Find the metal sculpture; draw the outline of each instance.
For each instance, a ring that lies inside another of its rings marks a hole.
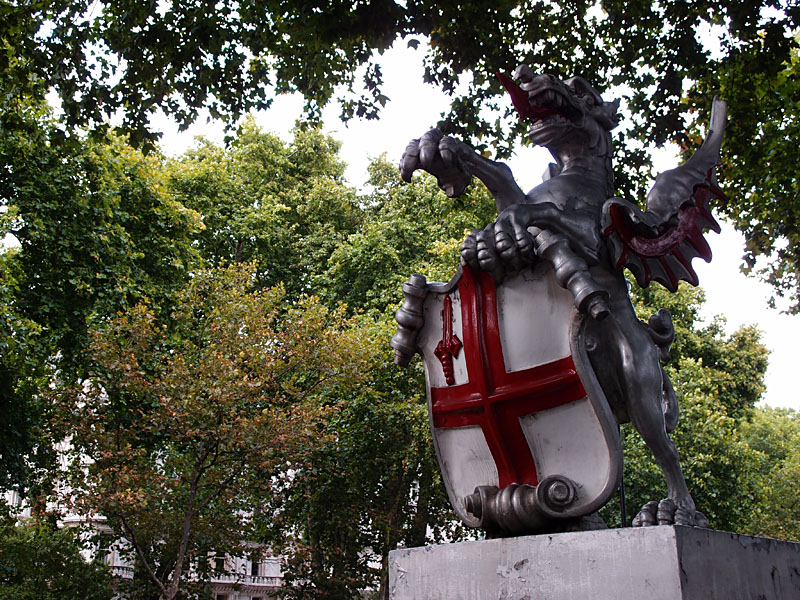
[[[426,370],[431,426],[442,473],[455,509],[465,523],[500,536],[571,528],[606,502],[620,483],[622,457],[617,424],[631,421],[653,453],[666,478],[669,498],[644,505],[633,525],[665,523],[707,526],[707,520],[695,508],[669,434],[678,421],[678,403],[662,363],[668,360],[674,331],[669,313],[662,309],[645,324],[634,314],[622,268],[628,267],[642,287],[655,280],[674,292],[680,279],[698,285],[691,258],[712,258],[703,231],[720,229],[708,210],[709,197],[724,197],[714,180],[726,115],[726,104],[715,98],[707,140],[684,165],[660,175],[648,195],[646,210],[613,195],[611,131],[617,124],[618,101],[607,103],[587,81],[577,77],[564,82],[521,65],[514,74],[520,85],[500,75],[520,116],[530,121],[530,140],[549,149],[555,159],[542,183],[526,194],[516,184],[509,168],[435,129],[408,144],[399,168],[406,182],[418,168],[432,174],[449,197],[462,194],[474,176],[484,183],[496,200],[499,218],[487,227],[473,231],[461,246],[462,266],[448,284],[429,283],[415,274],[404,287],[406,300],[397,314],[398,332],[392,341],[398,364],[407,364],[416,351],[422,354]]]

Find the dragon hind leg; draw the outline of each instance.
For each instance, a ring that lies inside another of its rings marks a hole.
[[[650,502],[645,505],[633,521],[634,526],[661,524],[670,524],[707,526],[707,521],[704,516],[696,511],[694,502],[689,491],[680,465],[678,452],[667,431],[668,426],[660,402],[643,402],[634,407],[629,406],[629,414],[632,423],[652,452],[666,479],[669,497],[658,503]],[[663,383],[659,380],[648,393],[649,398],[659,398],[664,392]]]
[[[607,326],[609,346],[614,349],[612,361],[616,362],[617,386],[622,395],[629,419],[652,453],[665,477],[668,491],[668,498],[658,503],[647,503],[635,520],[635,525],[666,524],[697,525],[706,521],[703,516],[698,514],[681,469],[677,450],[668,433],[675,426],[677,419],[677,404],[671,384],[660,362],[671,339],[670,324],[665,328],[658,327],[665,335],[663,340],[653,340],[653,323],[645,324],[638,320],[633,312],[618,312]]]

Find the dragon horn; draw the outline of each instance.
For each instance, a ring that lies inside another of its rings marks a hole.
[[[497,76],[503,86],[511,96],[512,102],[519,115],[522,119],[526,119],[530,117],[530,106],[527,93],[518,85],[508,77],[501,73],[497,73]]]

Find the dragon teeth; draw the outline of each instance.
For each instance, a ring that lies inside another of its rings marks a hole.
[[[563,95],[552,89],[548,89],[541,92],[530,99],[530,103],[535,106],[549,106],[555,108],[561,108],[565,107],[567,103]]]
[[[570,121],[558,113],[553,114],[548,116],[543,119],[536,121],[532,124],[532,129],[537,130],[548,125],[559,123],[560,124],[568,123]]]

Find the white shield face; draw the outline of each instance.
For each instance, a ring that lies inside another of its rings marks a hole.
[[[512,277],[496,287],[488,274],[464,269],[461,276],[446,284],[431,284],[424,305],[424,325],[416,341],[425,363],[432,431],[443,476],[453,506],[467,525],[476,526],[478,521],[463,508],[463,499],[479,486],[497,486],[500,490],[513,483],[536,485],[551,474],[567,477],[577,485],[577,498],[568,516],[590,513],[610,498],[618,482],[621,457],[616,426],[590,369],[584,351],[573,353],[576,319],[571,294],[558,285],[548,264],[539,264]]]

